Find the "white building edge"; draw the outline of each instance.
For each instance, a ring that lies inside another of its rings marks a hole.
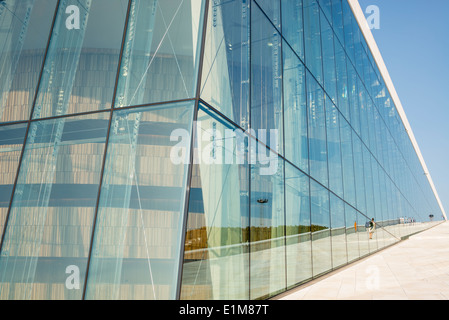
[[[426,176],[445,219],[447,222],[447,217],[445,211],[425,162],[419,147],[405,113],[400,100],[380,52],[375,40],[369,27],[363,11],[360,6],[358,0],[348,0],[351,8],[357,20],[359,26],[376,63],[392,98],[395,106],[399,114],[418,157]]]

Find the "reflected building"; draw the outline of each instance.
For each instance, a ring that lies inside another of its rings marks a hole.
[[[362,15],[356,0],[8,0],[0,2],[0,299],[266,299],[307,282],[396,243],[403,238],[447,219],[423,160]],[[369,239],[366,223],[373,217],[377,223],[373,239]]]

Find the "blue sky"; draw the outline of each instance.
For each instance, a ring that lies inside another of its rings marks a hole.
[[[378,5],[380,12],[380,29],[372,29],[373,34],[391,77],[413,131],[435,185],[446,212],[449,216],[449,34],[449,21],[447,17],[449,13],[449,0],[358,0],[363,11],[370,5]]]

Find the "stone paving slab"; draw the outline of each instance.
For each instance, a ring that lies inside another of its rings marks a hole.
[[[425,231],[412,236],[407,240],[401,242],[364,259],[334,272],[322,279],[317,279],[310,284],[293,290],[276,297],[276,300],[449,300],[449,222],[445,222]]]

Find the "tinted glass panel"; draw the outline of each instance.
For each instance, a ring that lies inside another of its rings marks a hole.
[[[102,113],[93,115],[34,122],[31,125],[10,212],[1,253],[0,262],[1,297],[7,299],[81,299],[83,291],[93,223],[102,166],[107,129],[110,113]]]
[[[0,1],[0,116],[0,122],[16,121],[29,119],[32,106],[47,44],[57,0],[28,0],[12,1]]]
[[[54,27],[44,67],[33,118],[39,118],[63,115],[95,110],[111,108],[125,19],[128,5],[128,0],[69,0],[60,5]]]
[[[155,102],[175,100],[194,97],[196,90],[199,46],[199,32],[202,27],[201,22],[203,1],[195,0],[133,0],[131,5],[118,86],[116,102],[117,107],[146,104]]]
[[[190,192],[189,211],[186,236],[182,283],[181,299],[249,299],[249,209],[248,204],[249,178],[248,151],[245,147],[249,141],[246,133],[234,127],[207,109],[201,109],[198,115],[198,128],[196,140],[197,146],[196,151],[202,158],[194,165]]]
[[[182,224],[184,215],[186,181],[189,156],[190,138],[193,116],[193,102],[178,104],[172,104],[147,108],[130,109],[115,112],[112,121],[93,244],[86,295],[86,299],[174,299],[176,295],[176,285],[181,247]]]

